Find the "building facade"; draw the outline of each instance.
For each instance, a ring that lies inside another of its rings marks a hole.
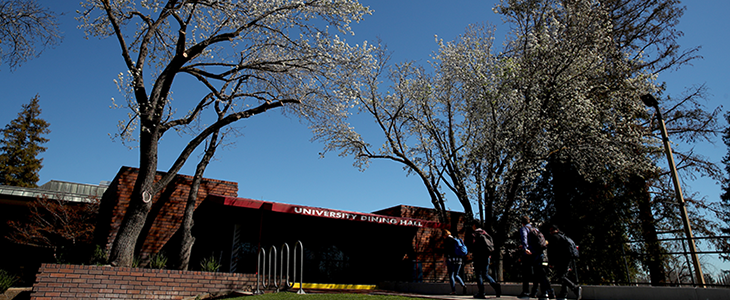
[[[196,240],[191,253],[190,270],[202,270],[201,261],[213,259],[221,265],[219,271],[252,274],[259,272],[261,258],[274,259],[279,266],[284,254],[292,264],[295,254],[299,264],[303,264],[305,282],[332,283],[370,284],[386,281],[415,281],[438,282],[447,281],[443,247],[443,228],[463,236],[464,217],[462,213],[448,212],[449,223],[440,223],[433,209],[400,205],[369,213],[346,211],[243,198],[238,197],[238,183],[212,179],[204,179],[201,184],[195,209],[193,234]],[[35,272],[41,263],[95,263],[88,259],[97,248],[108,254],[126,212],[138,173],[136,168],[122,167],[112,181],[96,185],[91,185],[52,181],[36,189],[0,186],[0,213],[5,221],[0,226],[0,232],[4,237],[1,248],[17,259],[0,259],[0,268],[22,275],[26,284],[32,284]],[[70,209],[99,209],[92,224],[83,224],[84,229],[94,227],[93,240],[64,251],[57,245],[51,246],[13,242],[7,239],[11,231],[7,222],[29,220],[32,213],[29,208],[33,202],[41,199],[56,201]],[[141,267],[147,266],[154,255],[170,256],[175,253],[180,237],[179,231],[192,180],[191,176],[178,175],[162,192],[152,198],[153,204],[146,223],[137,242],[136,257]],[[80,256],[72,260],[62,256],[70,253]]]
[[[303,250],[304,277],[306,282],[347,283],[365,284],[386,281],[447,281],[443,250],[443,229],[447,228],[463,236],[464,217],[462,213],[449,212],[449,224],[439,223],[433,209],[400,205],[370,213],[353,212],[257,200],[238,197],[237,182],[206,179],[202,182],[194,217],[193,235],[197,238],[191,254],[190,269],[198,269],[201,261],[213,258],[221,265],[220,272],[257,273],[261,255],[268,257],[276,251],[277,261],[281,261],[282,251],[292,259],[296,245],[300,243]],[[179,236],[178,232],[192,177],[180,175],[162,192],[152,198],[153,206],[139,241],[137,252],[142,266],[156,253],[173,253]],[[102,200],[96,234],[97,242],[109,250],[120,224],[136,179],[137,169],[123,167],[109,186]]]
[[[30,188],[0,185],[0,247],[3,255],[0,259],[0,269],[18,277],[20,281],[15,284],[21,286],[29,286],[33,284],[36,272],[41,263],[65,263],[82,259],[88,255],[92,232],[86,228],[93,228],[96,221],[94,217],[98,203],[107,187],[106,182],[96,185],[75,183],[52,180],[36,188]],[[63,226],[54,226],[54,224],[66,224]]]

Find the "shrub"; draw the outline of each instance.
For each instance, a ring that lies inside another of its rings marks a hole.
[[[105,265],[109,262],[108,261],[106,254],[104,250],[100,245],[96,245],[96,247],[93,253],[91,260],[91,264],[98,265],[96,266]]]
[[[4,270],[0,270],[0,293],[4,293],[7,289],[11,287],[18,281],[18,277],[14,275],[9,274]]]
[[[134,268],[138,268],[141,262],[141,259],[137,256],[136,255],[133,259],[132,266]]]
[[[201,268],[202,271],[213,272],[217,272],[219,269],[221,265],[213,255],[209,256],[211,257],[205,258],[200,262]]]
[[[151,257],[150,264],[150,268],[157,269],[164,269],[168,261],[168,258],[162,252],[158,252]]]

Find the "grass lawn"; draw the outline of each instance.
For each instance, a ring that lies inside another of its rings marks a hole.
[[[357,294],[306,294],[302,295],[291,292],[280,292],[278,293],[270,293],[253,296],[244,296],[232,298],[226,298],[226,300],[408,300],[421,299],[419,298],[405,297],[401,296],[379,295]]]

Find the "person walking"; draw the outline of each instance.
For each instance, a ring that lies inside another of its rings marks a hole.
[[[466,248],[463,241],[457,237],[453,236],[449,230],[444,230],[446,237],[444,244],[444,250],[446,258],[447,271],[449,278],[451,290],[451,295],[456,294],[456,282],[457,280],[463,289],[463,294],[467,294],[467,288],[459,274],[462,267],[464,257],[467,253]]]
[[[485,294],[484,279],[486,279],[495,292],[497,298],[501,297],[501,285],[494,280],[488,273],[492,255],[495,249],[492,237],[484,230],[483,230],[480,222],[475,220],[472,224],[472,228],[473,230],[471,243],[474,272],[477,280],[478,292],[473,298],[485,299]]]
[[[520,246],[522,253],[521,260],[522,264],[523,292],[517,297],[521,298],[536,297],[536,290],[533,289],[532,293],[529,292],[531,282],[539,283],[541,292],[538,298],[554,298],[554,292],[551,287],[543,265],[545,258],[544,251],[547,246],[543,236],[538,229],[533,227],[528,216],[522,216],[520,219],[522,226],[519,231],[520,241]]]
[[[561,289],[557,296],[558,299],[567,299],[568,289],[572,290],[575,294],[578,300],[580,300],[582,296],[582,288],[567,278],[572,265],[575,269],[575,259],[579,256],[577,247],[573,241],[559,230],[558,226],[554,224],[550,226],[548,238],[549,243],[548,254],[550,264],[555,271],[556,276],[561,284]]]

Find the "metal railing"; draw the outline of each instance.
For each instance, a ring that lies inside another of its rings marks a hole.
[[[702,281],[697,280],[696,274],[692,274],[692,267],[690,255],[691,251],[688,250],[687,241],[686,237],[673,237],[671,238],[659,238],[658,242],[662,243],[663,247],[668,250],[661,252],[661,255],[667,255],[673,257],[673,264],[665,266],[666,270],[667,280],[666,285],[670,286],[719,287],[727,288],[730,287],[724,274],[710,274],[710,272],[704,272]],[[617,284],[636,285],[651,285],[651,282],[639,280],[627,277],[625,282],[616,282]],[[696,250],[694,254],[705,255],[716,255],[727,254],[727,251],[719,250]],[[697,240],[730,239],[730,236],[712,236],[708,237],[693,237],[693,240]],[[630,254],[624,252],[622,255],[626,261],[626,257],[642,257],[648,255],[647,253],[634,253]],[[644,243],[643,240],[626,241],[626,244],[640,243]],[[625,262],[625,274],[628,276],[629,272],[628,264]],[[674,233],[678,231],[667,231],[665,232],[659,232],[659,234]],[[714,279],[715,283],[705,282],[710,278]],[[673,245],[670,243],[678,243]],[[719,277],[714,278],[714,275]]]
[[[293,270],[290,269],[291,263],[290,246],[286,243],[282,244],[278,262],[279,269],[277,273],[277,254],[279,254],[275,246],[270,246],[268,253],[263,247],[259,249],[257,257],[256,289],[253,294],[262,294],[265,289],[273,289],[278,293],[280,290],[280,285],[283,279],[285,289],[289,289],[294,287],[294,283],[299,279],[299,289],[296,294],[305,294],[303,287],[303,259],[304,253],[302,241],[297,241],[293,253]],[[297,250],[299,250],[299,265],[297,265]],[[290,270],[292,275],[292,281],[290,281]],[[284,272],[284,265],[286,265],[286,271]],[[299,275],[297,278],[297,271],[299,271]]]

